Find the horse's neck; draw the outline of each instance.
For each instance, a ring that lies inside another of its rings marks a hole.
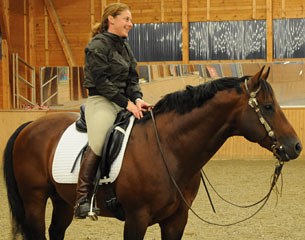
[[[220,101],[215,98],[207,102],[206,106],[201,107],[183,115],[173,114],[171,118],[168,118],[166,125],[166,141],[168,145],[168,149],[173,152],[172,154],[176,157],[180,164],[193,165],[194,171],[200,169],[217,151],[221,147],[228,137],[232,136],[232,128],[230,124],[234,107],[234,103]]]

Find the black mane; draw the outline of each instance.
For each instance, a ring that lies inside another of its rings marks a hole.
[[[189,112],[195,108],[202,106],[203,103],[209,99],[213,98],[215,94],[219,91],[235,88],[237,91],[241,91],[240,87],[240,83],[245,80],[245,77],[241,78],[223,78],[216,80],[210,81],[204,84],[201,84],[195,87],[191,86],[186,86],[186,90],[179,91],[165,95],[155,106],[154,111],[155,114],[167,112],[171,111],[175,109],[177,113],[183,114]]]
[[[159,101],[156,104],[153,109],[154,116],[155,115],[168,112],[175,110],[178,114],[184,114],[191,111],[195,108],[202,106],[204,102],[214,97],[217,92],[229,89],[235,89],[239,93],[241,93],[240,83],[244,81],[249,76],[245,76],[240,78],[232,77],[227,77],[214,80],[208,82],[197,86],[186,86],[185,90],[173,92],[166,95]],[[145,120],[151,117],[148,113],[143,120]]]

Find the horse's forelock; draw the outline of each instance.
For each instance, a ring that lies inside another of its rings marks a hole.
[[[270,95],[272,99],[276,98],[274,96],[274,92],[270,84],[265,80],[260,79],[262,80],[260,80],[261,89],[264,95],[264,98],[268,98],[268,95],[270,98]]]

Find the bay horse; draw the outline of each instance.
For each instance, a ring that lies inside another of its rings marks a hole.
[[[144,118],[137,121],[133,127],[126,150],[121,171],[116,181],[109,185],[99,187],[97,195],[98,206],[101,210],[100,215],[107,217],[116,217],[104,206],[106,187],[112,188],[125,213],[124,240],[139,240],[144,238],[147,228],[155,223],[160,225],[162,240],[181,239],[187,222],[189,209],[197,194],[200,183],[200,171],[229,137],[236,135],[241,136],[271,151],[281,161],[288,161],[298,157],[302,149],[302,145],[295,131],[284,115],[267,80],[270,68],[266,72],[263,68],[252,77],[246,76],[239,78],[223,78],[195,86],[188,86],[183,90],[167,94],[153,108],[152,115],[146,114]],[[50,240],[64,239],[65,232],[73,219],[73,208],[75,201],[75,184],[59,184],[54,181],[51,170],[54,153],[60,138],[67,127],[77,120],[79,113],[51,113],[30,123],[23,124],[11,136],[6,146],[4,156],[4,172],[9,204],[12,215],[15,236],[21,234],[26,239],[40,240],[45,238],[45,218],[46,202],[50,197],[53,207],[52,218],[48,231]]]

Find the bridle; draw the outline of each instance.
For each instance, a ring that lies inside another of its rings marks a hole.
[[[284,152],[283,146],[279,144],[275,137],[274,131],[272,129],[261,113],[258,102],[256,96],[261,89],[261,84],[256,91],[250,92],[248,87],[248,83],[249,79],[247,77],[245,80],[245,87],[247,92],[249,96],[248,104],[257,114],[260,122],[264,127],[266,131],[268,136],[272,139],[273,143],[271,147],[273,153],[278,160],[278,164],[276,164],[270,188],[267,194],[260,200],[253,204],[241,206],[230,202],[221,197],[216,191],[213,187],[208,179],[207,179],[209,183],[218,196],[223,200],[228,203],[236,207],[244,208],[248,208],[253,207],[261,203],[263,204],[250,216],[238,221],[231,223],[227,224],[215,223],[202,218],[195,212],[185,198],[177,183],[175,179],[171,173],[169,168],[167,165],[161,143],[152,108],[149,110],[152,120],[156,137],[157,143],[161,156],[171,180],[179,194],[181,198],[191,212],[199,219],[204,222],[212,225],[221,226],[231,226],[248,220],[256,215],[266,204],[278,180],[281,175],[281,171],[284,164],[278,152]],[[206,184],[205,184],[203,176],[207,178],[205,173],[201,169],[201,178],[208,195],[211,204],[214,211],[214,207],[209,194]],[[286,154],[287,158],[289,159],[288,155]]]
[[[289,159],[289,157],[287,153],[285,153],[284,148],[280,143],[276,140],[274,131],[272,129],[268,123],[263,116],[260,110],[258,102],[256,98],[256,96],[259,92],[261,89],[261,85],[259,85],[258,89],[255,91],[250,92],[248,87],[248,83],[249,79],[247,78],[246,78],[244,84],[245,82],[245,87],[247,92],[249,96],[248,105],[255,111],[258,116],[260,122],[264,127],[266,131],[268,136],[272,139],[273,143],[271,147],[271,149],[276,158],[281,162],[283,162],[279,153],[281,153],[285,154],[286,158]]]

